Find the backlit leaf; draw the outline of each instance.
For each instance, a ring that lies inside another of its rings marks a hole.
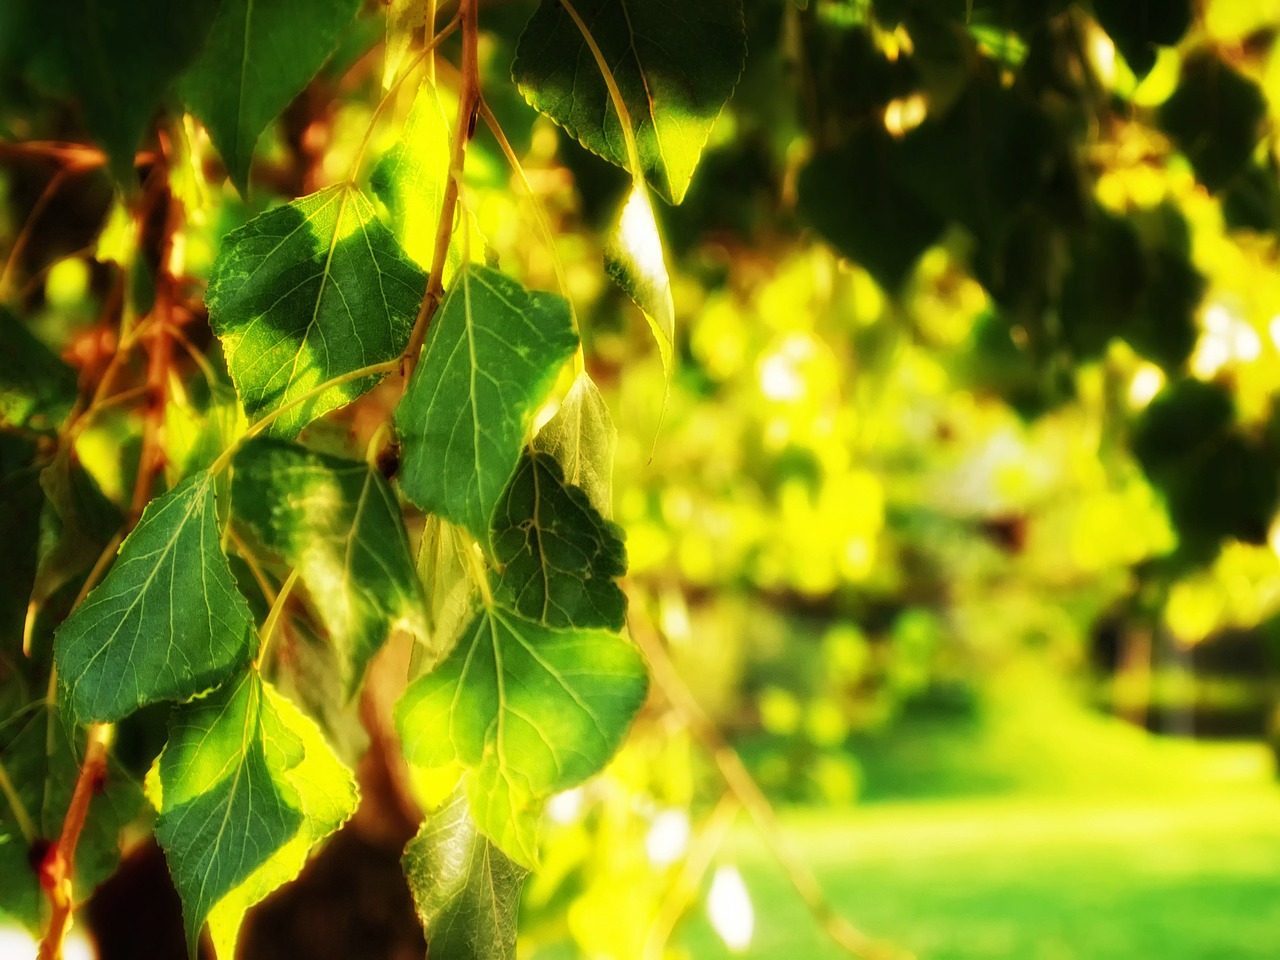
[[[583,489],[598,512],[607,519],[612,516],[612,477],[617,431],[604,398],[590,376],[584,371],[578,375],[554,416],[542,428],[533,440],[533,449],[551,454],[561,466],[566,482]]]
[[[656,0],[575,0],[573,5],[610,68],[632,124],[644,177],[669,203],[681,202],[715,119],[732,92],[745,62],[746,42],[740,0],[701,0],[695,4]],[[543,0],[520,37],[513,74],[529,104],[556,121],[588,149],[624,169],[629,169],[625,138],[601,70],[580,29],[560,2]]]
[[[389,0],[386,4],[386,37],[384,51],[383,90],[389,89],[395,80],[412,42],[414,34],[426,25],[426,5],[423,0]]]
[[[432,323],[423,356],[394,415],[403,447],[401,485],[406,496],[419,507],[464,527],[487,548],[493,514],[510,477],[514,473],[532,416],[545,399],[560,368],[578,346],[567,302],[558,296],[526,289],[492,269],[470,265],[461,271]]]
[[[499,571],[493,574],[493,594],[498,602],[528,618],[554,628],[593,627],[621,630],[625,623],[626,599],[615,579],[625,574],[626,560],[622,529],[599,515],[582,489],[566,484],[559,463],[548,454],[532,452],[524,455],[498,509],[493,531],[494,552]]]
[[[246,194],[253,151],[261,132],[304,88],[332,52],[343,29],[353,19],[360,0],[223,0],[201,55],[183,77],[179,87],[182,96],[205,125],[238,190]]]
[[[345,686],[349,696],[358,688],[368,662],[397,626],[422,635],[425,631],[425,606],[396,497],[380,474],[365,464],[323,455],[287,442],[256,439],[246,444],[236,456],[233,486],[233,516],[254,541],[296,570],[343,661]]]
[[[463,792],[459,789],[445,806],[427,819],[405,849],[403,865],[418,915],[426,932],[431,960],[513,960],[515,953],[520,890],[528,872],[510,859],[476,828]]]
[[[212,688],[245,664],[253,653],[252,618],[247,604],[238,592],[219,538],[211,474],[202,471],[149,504],[135,530],[126,538],[108,575],[64,623],[56,635],[55,654],[63,697],[81,723],[116,721],[144,705],[167,700],[183,700]]]
[[[464,781],[476,824],[515,861],[531,867],[536,859],[535,836],[528,826],[546,796],[577,784],[600,770],[616,751],[647,691],[647,674],[642,658],[630,643],[618,635],[600,630],[552,630],[496,605],[478,613],[448,658],[433,672],[412,683],[397,706],[396,721],[407,760],[424,768],[447,768],[460,761],[468,769]]]
[[[262,682],[256,671],[249,671],[208,696],[176,711],[170,722],[170,738],[148,780],[148,793],[160,813],[155,829],[182,901],[188,945],[193,957],[201,928],[208,919],[218,956],[230,960],[244,912],[281,884],[297,876],[312,846],[339,826],[353,813],[358,797],[352,776],[333,755],[313,723]]]
[[[425,276],[402,251],[389,231],[377,220],[372,204],[350,184],[339,184],[264,213],[227,236],[212,272],[207,297],[212,325],[223,343],[230,371],[247,414],[255,421],[336,378],[398,356],[407,344],[425,288]],[[335,385],[280,416],[268,429],[273,435],[293,439],[311,420],[360,396],[378,381],[370,375]]]
[[[472,569],[465,554],[474,547],[474,539],[463,530],[433,514],[425,519],[418,559],[418,573],[426,595],[428,648],[434,660],[448,652],[472,613],[472,598],[475,592]]]
[[[420,85],[397,142],[380,160],[373,171],[370,181],[373,191],[387,206],[395,234],[409,256],[424,270],[430,270],[433,257],[437,230],[451,163],[451,129],[436,87],[429,79],[424,79]],[[460,262],[455,247],[450,246],[449,266],[455,270]],[[415,9],[422,10],[421,0],[414,0]]]
[[[637,180],[606,242],[604,257],[606,270],[619,286],[643,311],[658,344],[665,374],[669,380],[673,372],[675,319],[670,279],[666,265],[663,247],[647,189],[642,181]]]

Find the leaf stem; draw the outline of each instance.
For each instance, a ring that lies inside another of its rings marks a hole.
[[[0,762],[0,791],[4,794],[25,841],[29,845],[37,839],[39,831],[18,794],[2,762]]]
[[[593,56],[601,73],[612,103],[619,119],[628,158],[628,164],[634,179],[638,182],[643,182],[643,171],[631,119],[615,78],[593,36],[583,20],[569,0],[558,0],[578,28]]]
[[[298,578],[298,571],[295,567],[289,574],[276,596],[259,632],[261,643],[256,662],[261,663],[265,657],[266,651]]]
[[[393,372],[399,367],[401,361],[397,358],[353,370],[328,380],[268,413],[248,428],[245,433],[232,442],[208,468],[211,475],[216,476],[228,465],[243,444],[265,430],[280,417],[309,402],[333,387],[365,377],[383,375]]]
[[[418,53],[398,76],[382,96],[371,117],[356,151],[347,177],[348,181],[353,181],[362,162],[364,154],[379,120],[386,109],[395,98],[404,82],[422,62],[430,57],[436,47],[447,38],[458,28],[460,21],[459,15],[455,15],[443,29],[429,38],[423,50]],[[429,66],[429,76],[434,76],[434,70]],[[430,12],[434,14],[434,1]],[[430,63],[435,61],[433,56]]]
[[[438,223],[431,270],[426,290],[412,334],[401,361],[401,368],[407,380],[416,366],[432,318],[443,299],[443,273],[454,228],[460,184],[463,175],[467,145],[471,137],[481,98],[478,58],[478,0],[460,0],[458,15],[460,19],[463,38],[462,65],[462,79],[449,173]]]

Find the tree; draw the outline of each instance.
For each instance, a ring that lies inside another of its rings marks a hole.
[[[1169,592],[1215,564],[1224,543],[1265,543],[1279,493],[1271,415],[1243,416],[1244,389],[1195,366],[1206,279],[1189,207],[1207,203],[1232,238],[1276,231],[1277,191],[1266,95],[1190,4],[866,2],[546,0],[535,7],[399,0],[366,11],[356,0],[76,3],[70,11],[23,0],[0,12],[0,120],[17,228],[0,282],[0,477],[10,552],[0,616],[5,687],[0,845],[0,911],[43,932],[45,956],[57,956],[74,908],[113,870],[121,832],[151,817],[180,896],[192,955],[207,924],[217,956],[232,957],[245,912],[290,879],[356,808],[361,733],[347,737],[360,698],[392,716],[415,799],[429,811],[403,862],[434,956],[514,956],[520,887],[537,864],[544,804],[603,770],[649,696],[649,666],[752,809],[768,810],[742,765],[682,688],[652,627],[655,589],[628,615],[624,531],[611,518],[615,430],[600,381],[626,378],[602,348],[622,313],[605,275],[648,321],[662,370],[639,418],[657,439],[664,410],[736,382],[718,367],[712,305],[731,302],[736,258],[787,262],[820,238],[833,312],[858,317],[855,288],[882,305],[845,336],[856,357],[843,372],[881,385],[873,400],[887,404],[903,342],[930,352],[964,390],[997,398],[1029,419],[1082,408],[1081,373],[1099,364],[1116,383],[1155,377],[1151,406],[1099,417],[1106,491],[1157,516],[1098,568],[1134,574],[1138,587],[1089,592],[1090,617],[1117,603],[1138,619],[1162,616]],[[783,448],[759,453],[781,503],[776,528],[722,562],[726,576],[866,610],[893,594],[893,661],[878,682],[894,692],[899,663],[936,644],[937,618],[886,589],[848,599],[871,576],[886,510],[883,480],[822,454],[842,441],[789,429]],[[780,341],[761,383],[785,400],[790,377],[816,383],[815,336]],[[412,648],[409,682],[391,710],[368,677],[387,645]],[[672,262],[705,306],[692,339],[677,331]],[[929,329],[920,301],[950,282],[959,335]],[[59,282],[97,310],[86,322],[57,318]],[[1016,553],[1024,516],[980,517]],[[589,249],[587,280],[565,268],[564,240]],[[1147,203],[1134,183],[1145,165],[1159,170],[1161,198]],[[571,200],[534,184],[569,170]],[[831,924],[844,944],[869,950],[859,933]]]

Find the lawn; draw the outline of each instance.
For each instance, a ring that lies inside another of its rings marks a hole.
[[[1280,957],[1280,792],[1258,786],[1219,795],[1096,801],[1019,798],[881,804],[854,811],[795,814],[785,819],[787,834],[813,868],[839,910],[864,929],[930,960],[1013,958],[1020,960],[1259,960]],[[822,960],[846,956],[819,932],[803,905],[754,833],[745,828],[735,832],[722,857],[740,867],[755,906],[755,936],[745,956],[757,960]],[[680,937],[690,956],[702,960],[731,956],[700,912],[689,918]]]

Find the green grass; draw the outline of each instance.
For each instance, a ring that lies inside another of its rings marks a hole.
[[[865,930],[915,952],[923,960],[1014,958],[1018,960],[1248,960],[1280,957],[1280,793],[1259,789],[1244,796],[1142,803],[1066,804],[1024,799],[891,805],[850,813],[808,814],[787,818],[787,833],[816,872],[838,909]],[[823,960],[845,956],[818,931],[804,906],[756,837],[741,829],[724,851],[724,859],[739,865],[755,904],[756,924],[752,948],[743,956],[757,960]],[[701,913],[689,917],[681,940],[692,958],[730,957]]]

